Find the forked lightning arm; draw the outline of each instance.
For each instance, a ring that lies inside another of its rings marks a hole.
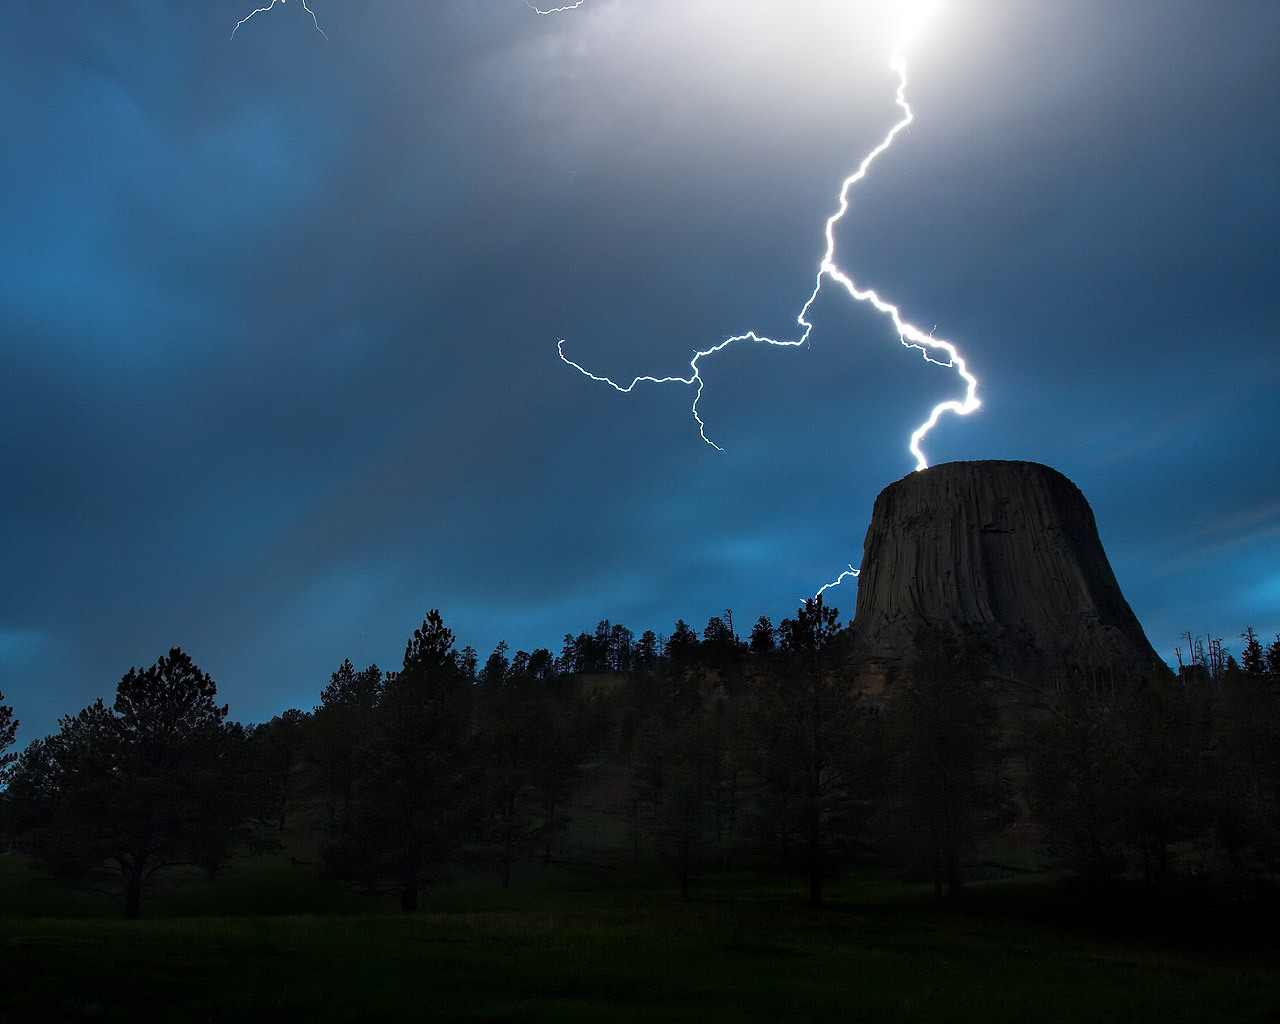
[[[231,40],[235,38],[236,33],[243,24],[259,13],[266,13],[275,7],[277,3],[284,3],[288,0],[270,0],[267,6],[256,9],[236,23],[231,34]],[[328,35],[320,27],[314,13],[307,5],[306,0],[300,0],[304,10],[312,16],[316,30],[328,41]]]
[[[929,465],[921,449],[922,441],[946,411],[965,416],[980,407],[976,394],[978,383],[953,344],[924,331],[903,319],[898,307],[882,299],[874,290],[861,288],[835,262],[835,226],[850,209],[849,195],[853,187],[865,177],[872,163],[915,118],[906,99],[907,77],[904,53],[905,37],[890,62],[890,67],[898,76],[896,102],[903,114],[880,143],[864,157],[859,167],[843,181],[836,212],[826,221],[825,235],[826,248],[820,263],[813,290],[796,319],[803,331],[796,339],[773,339],[752,331],[728,338],[711,347],[697,351],[691,360],[689,374],[661,376],[640,375],[624,386],[608,377],[596,375],[564,354],[564,339],[558,342],[558,352],[562,360],[593,380],[608,384],[623,393],[628,393],[641,383],[679,383],[696,388],[691,410],[704,441],[718,450],[723,450],[708,435],[698,409],[704,385],[699,362],[738,342],[748,341],[783,347],[799,347],[807,342],[813,329],[809,314],[827,278],[838,283],[857,301],[868,303],[890,318],[904,347],[918,349],[929,362],[955,369],[965,384],[964,398],[944,401],[935,406],[926,420],[912,433],[908,448],[915,458],[917,470]],[[857,571],[852,567],[824,589],[837,584]]]
[[[523,0],[524,5],[539,15],[550,15],[574,10],[582,6],[585,0],[576,0],[576,2],[557,7],[544,9],[538,7],[530,0]],[[284,3],[288,0],[269,0],[268,5],[255,10],[235,24],[230,38],[234,39],[237,30],[247,21],[259,13],[267,13],[278,3]],[[311,15],[316,28],[327,40],[328,36],[320,27],[314,13],[307,5],[306,0],[300,0],[304,9]]]
[[[544,9],[539,8],[530,0],[523,0],[525,5],[539,15],[550,15],[574,10],[582,6],[585,0],[576,0],[576,2],[556,7]]]
[[[834,580],[821,587],[814,596],[819,597],[827,590],[838,586],[847,578],[858,578],[860,574],[860,570],[849,564],[847,571],[843,572]]]

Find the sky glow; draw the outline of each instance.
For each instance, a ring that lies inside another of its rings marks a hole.
[[[907,50],[911,123],[842,196],[843,182],[901,120],[892,5],[843,0],[593,0],[549,18],[514,0],[342,0],[59,4],[14,0],[0,4],[0,112],[15,153],[0,169],[0,573],[0,684],[31,740],[176,644],[191,654],[244,722],[308,706],[342,660],[393,667],[428,608],[438,607],[462,644],[532,650],[608,620],[661,634],[733,609],[738,621],[793,616],[799,596],[838,577],[842,620],[853,612],[852,576],[876,494],[919,464],[907,435],[930,464],[969,458],[1032,459],[1064,472],[1087,495],[1118,581],[1157,651],[1171,661],[1181,633],[1280,632],[1277,408],[1280,238],[1280,81],[1273,71],[1280,5],[1157,0],[980,0],[940,4]],[[798,340],[797,312],[816,291],[804,348],[741,343],[689,360],[734,332]],[[982,415],[957,416],[938,403],[978,401],[950,354],[920,337],[957,341],[981,385]],[[636,371],[682,382],[618,392],[583,379],[552,354],[562,337],[564,356],[625,386]],[[894,317],[859,295],[871,288],[919,330],[893,346]],[[709,443],[686,430],[693,398]]]

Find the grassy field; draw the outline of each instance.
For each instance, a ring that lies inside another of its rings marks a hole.
[[[1259,1021],[1280,1019],[1280,960],[1275,949],[1214,950],[1152,937],[1103,937],[1095,928],[1034,923],[1018,912],[1044,892],[1044,882],[1015,881],[974,886],[970,908],[952,913],[934,907],[926,890],[878,880],[849,880],[831,887],[832,906],[819,912],[805,908],[803,892],[784,881],[743,876],[704,879],[685,903],[667,882],[619,872],[538,871],[506,893],[487,879],[446,886],[428,896],[427,910],[409,918],[328,887],[286,862],[258,866],[211,887],[188,886],[134,923],[102,916],[26,916],[33,908],[8,900],[0,931],[0,1021],[418,1021],[422,1020],[671,1021]],[[85,915],[102,909],[66,896],[54,913]],[[11,864],[4,893],[33,892]],[[325,913],[290,913],[323,893]]]

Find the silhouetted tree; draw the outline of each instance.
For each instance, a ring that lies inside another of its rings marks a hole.
[[[459,671],[452,632],[445,627],[438,611],[434,609],[407,644],[402,671],[387,676],[366,738],[357,750],[358,774],[348,803],[337,819],[331,842],[322,847],[322,855],[337,876],[377,889],[389,884],[405,911],[417,910],[422,884],[439,868],[457,857],[466,843],[476,840],[483,804],[477,782],[479,772],[470,680]]]
[[[865,777],[862,746],[867,714],[848,672],[846,638],[838,623],[838,609],[826,607],[821,598],[807,600],[794,619],[784,620],[777,631],[781,649],[767,664],[758,681],[752,710],[748,756],[760,787],[760,811],[765,832],[786,851],[800,851],[808,878],[810,905],[821,906],[823,880],[842,850],[846,849],[856,834],[861,783]]]
[[[1030,760],[1034,815],[1046,830],[1046,844],[1058,864],[1098,887],[1124,869],[1127,861],[1125,853],[1124,797],[1117,783],[1123,772],[1125,744],[1121,722],[1109,702],[1100,700],[1083,684],[1071,684],[1061,692],[1049,716],[1033,729]]]
[[[612,627],[608,620],[601,620],[594,634],[582,632],[576,637],[566,633],[560,660],[560,671],[570,674],[597,674],[610,669],[610,648]]]
[[[514,773],[521,780],[516,796],[522,814],[530,814],[537,823],[526,830],[511,835],[521,840],[510,848],[540,846],[544,866],[549,864],[554,841],[565,832],[569,822],[568,812],[572,791],[579,778],[578,756],[584,741],[598,745],[604,741],[608,725],[587,714],[583,704],[572,700],[569,685],[555,670],[555,658],[547,648],[536,648],[532,653],[517,651],[503,680],[505,686],[497,703],[483,707],[481,727],[487,743],[492,741],[494,729],[484,721],[486,713],[495,715],[500,729],[520,728],[525,736],[514,753],[524,754],[527,744],[530,772]],[[509,864],[504,860],[504,877]]]
[[[582,703],[570,704],[570,695],[565,681],[553,674],[539,675],[528,674],[528,685],[536,689],[535,704],[542,712],[528,725],[540,733],[539,755],[536,763],[534,791],[540,806],[540,818],[537,835],[542,849],[543,866],[550,863],[553,844],[567,829],[571,822],[570,813],[571,801],[575,788],[581,780],[580,757],[586,743],[592,743],[598,751],[602,725],[594,720]]]
[[[57,794],[57,767],[49,739],[35,739],[25,748],[11,767],[7,786],[3,794],[5,815],[6,843],[12,843],[16,838],[25,836],[44,826],[50,819]]]
[[[13,813],[7,787],[15,764],[19,758],[19,754],[8,749],[15,743],[19,722],[13,718],[13,709],[4,703],[4,695],[0,691],[0,847],[7,848],[12,841],[14,833]]]
[[[739,839],[744,771],[743,747],[746,741],[744,704],[738,701],[718,701],[706,711],[702,738],[711,770],[707,776],[707,796],[711,817],[708,848],[718,864],[728,866],[730,857]]]
[[[22,788],[47,804],[47,815],[26,834],[29,847],[57,879],[102,884],[122,901],[127,917],[136,916],[148,885],[162,869],[180,864],[198,865],[212,872],[233,853],[236,839],[245,835],[245,823],[258,809],[241,804],[246,792],[236,777],[240,731],[224,724],[227,707],[215,705],[216,686],[180,649],[175,648],[146,670],[133,669],[121,679],[112,708],[99,700],[76,715],[61,718],[59,732],[24,758]]]
[[[1208,736],[1198,726],[1196,709],[1188,689],[1160,680],[1141,679],[1117,697],[1116,707],[1122,726],[1124,741],[1123,770],[1113,782],[1124,800],[1126,838],[1135,855],[1146,888],[1163,893],[1168,887],[1171,875],[1171,846],[1191,838],[1203,822],[1205,810],[1204,801],[1205,755]]]
[[[511,670],[516,674],[523,675],[535,680],[549,679],[555,675],[555,658],[547,648],[537,648],[532,653],[518,651],[512,660]]]
[[[614,623],[610,630],[608,644],[608,664],[615,672],[624,673],[629,670],[633,655],[635,640],[634,633],[621,623]]]
[[[506,652],[510,649],[505,641],[500,641],[486,661],[477,678],[477,682],[482,686],[496,690],[500,690],[507,679],[511,664]]]
[[[634,637],[630,630],[620,624],[614,624],[605,618],[598,623],[594,633],[565,634],[558,669],[565,674],[594,674],[612,671],[625,672],[629,664]]]
[[[9,771],[19,756],[9,749],[15,742],[19,721],[14,718],[14,712],[12,707],[4,703],[4,694],[0,691],[0,788],[2,788],[7,780]]]
[[[768,616],[761,616],[754,625],[750,634],[749,647],[752,654],[759,655],[765,655],[771,653],[776,647],[774,626]]]
[[[265,791],[277,831],[285,830],[289,805],[299,793],[298,772],[303,762],[305,735],[309,724],[307,714],[299,709],[289,709],[265,723],[256,726],[249,735],[252,770]]]
[[[705,714],[693,714],[662,735],[664,752],[660,791],[655,802],[654,826],[659,845],[674,861],[680,881],[682,897],[688,898],[691,872],[708,838],[712,822],[711,795],[714,789],[717,768],[707,734]]]
[[[1267,648],[1264,656],[1265,674],[1269,681],[1275,685],[1280,685],[1280,634],[1277,634],[1272,642]]]
[[[463,647],[457,654],[455,660],[458,671],[463,680],[469,682],[474,682],[477,676],[478,655],[474,647],[468,644]]]
[[[515,659],[505,674],[488,676],[482,680],[479,718],[484,785],[489,805],[489,838],[495,849],[504,887],[509,887],[513,865],[541,847],[544,865],[549,862],[554,839],[565,829],[571,791],[577,779],[577,739],[572,728],[575,709],[560,678],[545,669],[551,658],[546,650]]]
[[[720,684],[730,691],[737,691],[740,687],[745,648],[733,631],[726,618],[731,620],[731,611],[726,609],[725,618],[713,615],[707,623],[698,652],[698,661],[713,673]]]
[[[1252,627],[1248,626],[1241,636],[1245,643],[1241,653],[1240,667],[1249,675],[1260,677],[1264,675],[1266,671],[1263,648]]]
[[[652,836],[655,831],[655,810],[661,801],[665,782],[666,738],[670,726],[655,713],[642,719],[632,735],[628,754],[629,770],[628,808],[633,860],[639,861],[642,838]]]
[[[1212,779],[1212,850],[1217,877],[1230,899],[1240,900],[1261,889],[1273,889],[1280,884],[1280,689],[1269,680],[1264,667],[1262,673],[1246,671],[1241,667],[1227,669],[1214,696],[1211,755]]]
[[[689,713],[701,704],[704,686],[707,681],[707,670],[698,657],[700,646],[697,633],[681,619],[677,623],[665,646],[662,668],[665,702],[663,713],[678,716]]]
[[[931,866],[937,894],[941,895],[944,885],[951,900],[957,899],[963,884],[962,855],[978,834],[985,816],[997,808],[1000,796],[998,770],[1000,762],[998,710],[985,686],[975,653],[948,629],[923,630],[916,638],[914,659],[903,682],[894,691],[888,704],[892,739],[897,755],[904,837]]]
[[[643,671],[651,671],[655,666],[660,656],[658,639],[653,630],[645,630],[637,642],[633,654],[633,667]]]
[[[636,733],[630,756],[630,791],[634,854],[638,856],[641,836],[650,839],[658,856],[673,867],[679,879],[683,897],[688,898],[692,871],[712,855],[722,858],[735,832],[740,769],[731,740],[731,727],[723,710],[698,707],[689,709],[673,720],[655,714],[646,719]]]
[[[322,801],[331,819],[336,816],[348,798],[357,776],[357,752],[367,740],[376,708],[382,696],[383,674],[375,663],[358,672],[348,658],[333,672],[329,684],[321,691],[321,701],[305,724],[303,735],[304,755],[310,787]]]
[[[697,634],[683,619],[678,619],[672,633],[665,644],[664,657],[672,667],[681,670],[688,668],[696,658],[699,642]]]

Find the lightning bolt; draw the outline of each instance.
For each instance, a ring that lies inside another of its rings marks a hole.
[[[242,25],[256,15],[262,13],[266,13],[273,9],[277,3],[286,3],[288,0],[270,0],[267,6],[256,9],[236,23],[231,34],[231,39],[234,40],[235,34]],[[330,38],[320,27],[314,13],[307,5],[306,0],[300,0],[303,8],[313,19],[316,30],[327,40]]]
[[[546,9],[542,9],[538,7],[530,0],[523,0],[525,6],[532,10],[539,15],[550,15],[574,10],[582,6],[585,0],[576,0],[576,2],[563,6]]]
[[[531,0],[521,0],[527,7],[539,15],[548,15],[566,12],[579,8],[587,0],[577,0],[573,3],[553,8],[545,9],[538,8]],[[230,36],[233,41],[236,33],[241,26],[257,14],[269,12],[278,3],[286,3],[288,0],[270,0],[267,6],[256,9],[236,23]],[[312,16],[316,30],[328,41],[328,36],[320,27],[315,14],[307,5],[306,0],[300,0],[305,11]]]
[[[926,420],[912,434],[908,448],[916,460],[916,470],[927,468],[928,463],[921,449],[922,442],[944,414],[968,415],[980,406],[976,395],[978,382],[953,344],[904,320],[899,309],[870,288],[861,288],[835,261],[835,228],[850,209],[850,191],[865,178],[872,164],[915,119],[906,97],[908,80],[904,51],[920,22],[903,31],[889,65],[898,78],[895,101],[902,115],[880,142],[843,181],[836,210],[825,224],[825,250],[817,272],[814,288],[795,320],[803,331],[795,339],[775,339],[751,331],[728,338],[711,347],[698,350],[690,361],[688,375],[637,376],[624,386],[606,376],[598,376],[564,354],[564,338],[556,345],[561,360],[591,379],[609,385],[626,394],[642,383],[677,383],[696,388],[691,410],[703,440],[717,450],[724,450],[708,436],[698,408],[705,384],[699,362],[734,344],[747,341],[781,347],[798,347],[806,344],[814,328],[809,314],[827,279],[841,286],[855,301],[868,303],[891,320],[903,346],[918,350],[928,362],[954,369],[965,383],[964,398],[944,401],[935,406]],[[858,571],[852,568],[822,590],[832,586]]]
[[[838,586],[847,578],[858,578],[861,571],[849,563],[847,571],[842,572],[836,579],[822,586],[814,596],[815,599],[820,596],[827,590]]]

